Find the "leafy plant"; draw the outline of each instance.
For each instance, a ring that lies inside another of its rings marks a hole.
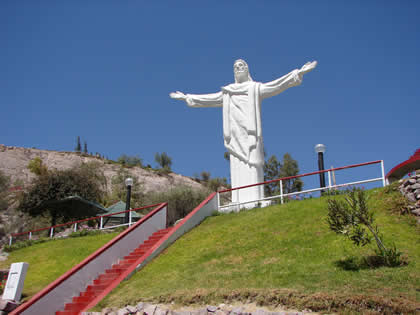
[[[38,176],[46,175],[48,173],[48,169],[46,165],[44,165],[42,159],[39,157],[35,157],[35,158],[31,160],[28,164],[27,168],[34,174]]]
[[[163,153],[156,153],[155,156],[155,160],[158,165],[163,169],[169,171],[171,170],[172,160],[172,158],[168,156],[166,152],[161,152]]]
[[[130,156],[123,154],[118,158],[117,162],[124,166],[131,167],[136,166],[143,167],[143,163],[142,160],[139,155],[134,156]]]
[[[374,224],[374,213],[368,209],[366,192],[360,189],[354,188],[344,196],[344,200],[340,199],[328,199],[328,213],[327,222],[331,230],[348,238],[357,246],[364,246],[372,242],[372,236],[377,246],[376,252],[378,256],[382,258],[384,264],[388,266],[398,266],[404,263],[401,258],[401,253],[394,245],[390,248],[385,247],[382,236],[377,225]]]
[[[76,207],[71,206],[67,207],[61,206],[55,206],[54,202],[58,201],[70,196],[78,196],[91,201],[99,202],[103,197],[104,193],[100,174],[96,174],[94,168],[89,168],[89,166],[84,165],[65,170],[56,170],[50,171],[35,178],[29,191],[25,192],[19,206],[21,211],[34,217],[43,216],[46,212],[51,216],[51,225],[55,225],[60,218],[63,222],[75,219],[79,219],[92,216],[92,213],[84,211],[83,213]]]

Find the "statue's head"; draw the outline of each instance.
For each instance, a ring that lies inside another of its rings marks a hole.
[[[252,79],[249,73],[249,68],[247,63],[243,59],[239,59],[234,62],[233,70],[234,70],[235,81],[236,83],[240,83],[248,81],[252,81]]]

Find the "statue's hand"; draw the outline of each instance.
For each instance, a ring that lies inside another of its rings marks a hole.
[[[179,100],[186,100],[186,98],[187,98],[185,94],[179,91],[175,91],[177,92],[173,92],[169,94],[171,98]]]
[[[299,74],[302,75],[307,73],[311,71],[316,67],[317,63],[317,61],[311,61],[313,62],[308,62],[304,65],[302,67],[299,71]]]

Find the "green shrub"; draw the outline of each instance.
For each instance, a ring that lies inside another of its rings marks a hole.
[[[383,241],[383,237],[380,232],[378,226],[374,224],[374,214],[369,209],[367,205],[367,196],[364,190],[354,188],[345,195],[343,199],[333,198],[328,199],[328,213],[327,222],[331,230],[348,238],[357,246],[364,246],[370,243],[374,239],[378,248],[375,251],[384,265],[393,267],[402,265],[406,263],[405,259],[401,259],[402,253],[396,249],[395,243],[390,249],[386,247]]]
[[[19,241],[11,245],[5,245],[2,249],[6,252],[10,252],[23,248],[28,247],[33,245],[42,243],[53,240],[54,239],[48,238],[38,238],[40,239],[33,240],[29,240]]]
[[[186,186],[181,186],[172,189],[166,192],[150,193],[145,196],[145,205],[147,205],[164,202],[168,202],[168,225],[172,225],[178,220],[185,217],[188,214],[206,198],[210,193],[208,190],[202,190],[194,189],[190,187]]]

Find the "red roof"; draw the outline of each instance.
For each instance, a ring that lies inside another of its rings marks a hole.
[[[417,149],[413,155],[407,160],[399,164],[393,168],[387,173],[386,178],[391,182],[398,180],[405,176],[407,173],[420,169],[420,149]]]

